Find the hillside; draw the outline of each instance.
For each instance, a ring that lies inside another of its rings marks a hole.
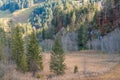
[[[9,18],[7,19],[12,20],[15,24],[20,23],[28,23],[29,21],[28,22],[30,15],[35,8],[40,6],[44,3],[38,3],[31,6],[31,7],[18,10],[12,13],[8,10],[2,11],[0,11],[0,18]]]
[[[44,2],[44,0],[23,0],[25,1],[19,0],[11,0],[13,1],[9,0],[1,0],[0,3],[0,10],[5,11],[5,10],[9,10],[11,13],[17,10],[24,9],[24,8],[28,8],[34,5],[34,4]]]
[[[41,3],[37,4],[36,4],[29,8],[24,8],[26,9],[19,10],[13,13],[11,17],[11,20],[13,20],[13,22],[18,23],[28,23],[29,21],[29,19],[30,15],[35,8],[41,6],[43,4]]]
[[[117,2],[116,2],[110,6],[109,4],[111,4],[111,1],[96,1],[90,2],[70,1],[48,1],[50,0],[47,1],[34,4],[27,8],[24,8],[20,10],[18,10],[12,13],[9,12],[9,10],[3,11],[0,12],[1,13],[0,16],[2,18],[9,18],[7,19],[14,21],[12,22],[16,24],[19,23],[31,23],[32,26],[36,28],[39,36],[38,37],[40,42],[42,46],[42,48],[46,48],[43,50],[50,50],[54,40],[54,36],[61,36],[64,49],[66,50],[64,51],[73,51],[80,50],[86,48],[86,44],[88,40],[88,43],[90,40],[99,39],[99,38],[104,36],[118,28],[120,23],[119,20],[119,9],[117,9],[118,6]],[[116,6],[116,10],[113,9],[115,8],[112,8],[113,5]],[[93,43],[93,49],[97,49],[98,48],[94,48],[94,45],[98,45]],[[72,36],[73,36],[74,39],[73,40],[69,37]],[[76,47],[72,48],[72,46],[73,45]],[[106,14],[108,16],[105,18]],[[62,36],[61,34],[64,32],[64,33]],[[50,44],[48,47],[47,44]],[[88,45],[87,48],[90,48]],[[107,50],[103,50],[103,51],[107,51],[108,52]],[[106,7],[104,6],[106,3]],[[114,15],[113,17],[110,15]],[[69,46],[67,45],[68,43],[69,45]]]

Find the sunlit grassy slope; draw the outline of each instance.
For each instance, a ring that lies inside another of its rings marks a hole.
[[[8,10],[4,11],[0,11],[0,19],[3,18],[1,19],[5,18],[12,19],[14,23],[26,23],[27,22],[32,11],[37,7],[41,6],[43,3],[38,3],[40,4],[36,4],[29,8],[21,9],[23,10],[18,10],[13,13],[10,13]]]
[[[5,11],[0,11],[0,18],[4,18],[12,16],[12,14],[7,10]]]

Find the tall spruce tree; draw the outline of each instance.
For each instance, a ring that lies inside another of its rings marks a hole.
[[[83,24],[78,31],[78,47],[80,51],[83,47],[83,41],[82,43],[83,37],[83,26],[84,28]]]
[[[22,38],[22,35],[21,30],[19,25],[16,27],[15,28],[13,31],[12,38],[12,50],[13,56],[14,58],[18,69],[24,72],[28,70],[27,59],[26,60],[26,55],[24,51],[24,42]]]
[[[46,32],[44,28],[43,27],[42,34],[42,39],[45,40],[46,36]]]
[[[87,23],[88,25],[88,20],[87,17],[84,25],[81,25],[80,29],[78,31],[78,46],[79,50],[86,49],[86,43],[88,38],[87,31],[88,33]]]
[[[50,65],[50,70],[56,74],[59,75],[63,74],[65,71],[65,66],[64,62],[65,58],[64,56],[65,56],[62,45],[61,44],[59,37],[58,39],[57,37],[52,48],[51,58]]]
[[[29,36],[29,40],[28,43],[27,48],[28,62],[29,60],[28,64],[29,62],[29,67],[32,72],[33,72],[33,76],[35,76],[35,73],[39,70],[43,70],[43,66],[42,57],[42,49],[40,47],[36,34],[37,33],[33,30],[32,34]]]

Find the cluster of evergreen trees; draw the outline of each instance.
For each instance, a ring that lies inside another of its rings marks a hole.
[[[12,44],[11,43],[12,54],[17,66],[17,69],[24,72],[28,71],[32,71],[33,72],[33,76],[34,75],[36,71],[41,70],[43,70],[42,56],[42,52],[40,47],[36,36],[36,32],[33,30],[30,36],[28,36],[27,43],[26,43],[27,45],[25,49],[25,44],[24,42],[22,28],[21,29],[20,25],[19,25],[17,26],[16,27],[12,29],[12,35],[11,33],[12,39],[11,38]],[[26,48],[26,52],[25,50]]]
[[[94,23],[96,22],[95,19],[91,20],[91,15],[92,17],[94,13],[95,15],[97,11],[97,6],[96,6],[97,4],[92,5],[94,4],[93,3],[91,3],[95,1],[91,1],[90,0],[91,4],[87,4],[87,2],[85,5],[79,6],[73,4],[73,1],[69,0],[68,2],[68,0],[56,1],[52,1],[48,0],[43,6],[39,6],[41,7],[35,9],[30,16],[30,21],[32,25],[36,27],[36,29],[40,29],[43,28],[41,34],[38,34],[42,36],[43,40],[48,39],[52,39],[53,37],[57,33],[61,30],[62,27],[67,28],[65,29],[69,32],[74,31],[78,31],[78,45],[79,49],[84,49],[85,47],[85,43],[86,43],[88,39],[87,40],[88,27],[89,27],[88,24]],[[45,29],[46,25],[48,30]],[[97,2],[96,0],[95,2]],[[51,36],[52,38],[50,38]],[[80,48],[81,47],[83,48]]]
[[[21,24],[15,25],[11,22],[9,22],[9,30],[11,31],[6,32],[5,30],[4,32],[5,26],[2,30],[2,28],[0,28],[0,37],[1,35],[0,42],[0,62],[3,57],[3,53],[2,49],[4,48],[8,48],[11,50],[9,51],[8,51],[7,55],[11,55],[8,58],[16,63],[16,67],[17,67],[16,69],[24,73],[29,71],[33,73],[33,76],[36,76],[36,72],[38,71],[42,71],[44,67],[43,64],[44,61],[43,60],[42,48],[40,46],[39,42],[37,38],[37,31],[34,29],[29,25],[26,26]],[[50,71],[52,71],[54,73],[58,75],[64,74],[65,72],[65,67],[66,69],[65,63],[64,65],[65,56],[62,46],[61,41],[59,37],[56,37],[54,44],[52,48],[50,63]],[[7,43],[5,44],[4,45],[7,45],[3,47],[3,43]],[[4,25],[0,25],[0,27],[2,26]]]
[[[35,73],[38,71],[42,71],[44,67],[43,65],[43,61],[42,48],[41,50],[37,37],[36,32],[37,31],[33,29],[31,34],[26,36],[26,39],[25,37],[24,39],[25,36],[23,36],[25,32],[24,32],[22,27],[20,26],[22,25],[17,25],[16,27],[12,27],[11,30],[11,39],[10,43],[11,41],[10,47],[12,56],[17,66],[17,69],[20,71],[25,72],[30,71],[34,74],[32,75],[35,76]],[[61,43],[60,38],[56,38],[55,42],[52,49],[50,64],[50,70],[55,73],[55,74],[60,75],[64,73],[65,69],[64,58],[65,60],[64,54],[65,56]]]
[[[44,27],[48,27],[48,23],[50,23],[53,15],[52,13],[53,5],[52,0],[46,0],[45,4],[44,2],[43,5],[39,6],[38,8],[34,9],[30,16],[29,22],[38,29]]]

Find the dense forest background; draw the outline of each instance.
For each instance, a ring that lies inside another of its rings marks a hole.
[[[47,48],[44,50],[50,50],[55,38],[55,36],[60,36],[62,40],[63,46],[65,50],[72,51],[77,50],[88,49],[88,46],[86,46],[86,43],[95,39],[100,39],[105,36],[109,33],[113,31],[117,28],[119,28],[119,21],[120,11],[118,3],[119,5],[119,0],[104,0],[106,1],[98,0],[57,0],[59,1],[51,0],[45,0],[47,1],[39,0],[13,0],[5,1],[7,0],[4,0],[0,1],[0,10],[3,11],[1,15],[2,16],[6,15],[9,16],[8,20],[9,22],[9,18],[13,23],[14,24],[21,23],[22,21],[22,25],[27,25],[29,22],[31,26],[36,29],[39,41],[43,48]],[[9,10],[10,13],[6,14]],[[75,46],[75,48],[72,48],[72,46]],[[70,38],[72,35],[73,39]],[[25,27],[26,26],[22,27],[25,28]],[[69,45],[69,46],[67,45],[68,43]]]

